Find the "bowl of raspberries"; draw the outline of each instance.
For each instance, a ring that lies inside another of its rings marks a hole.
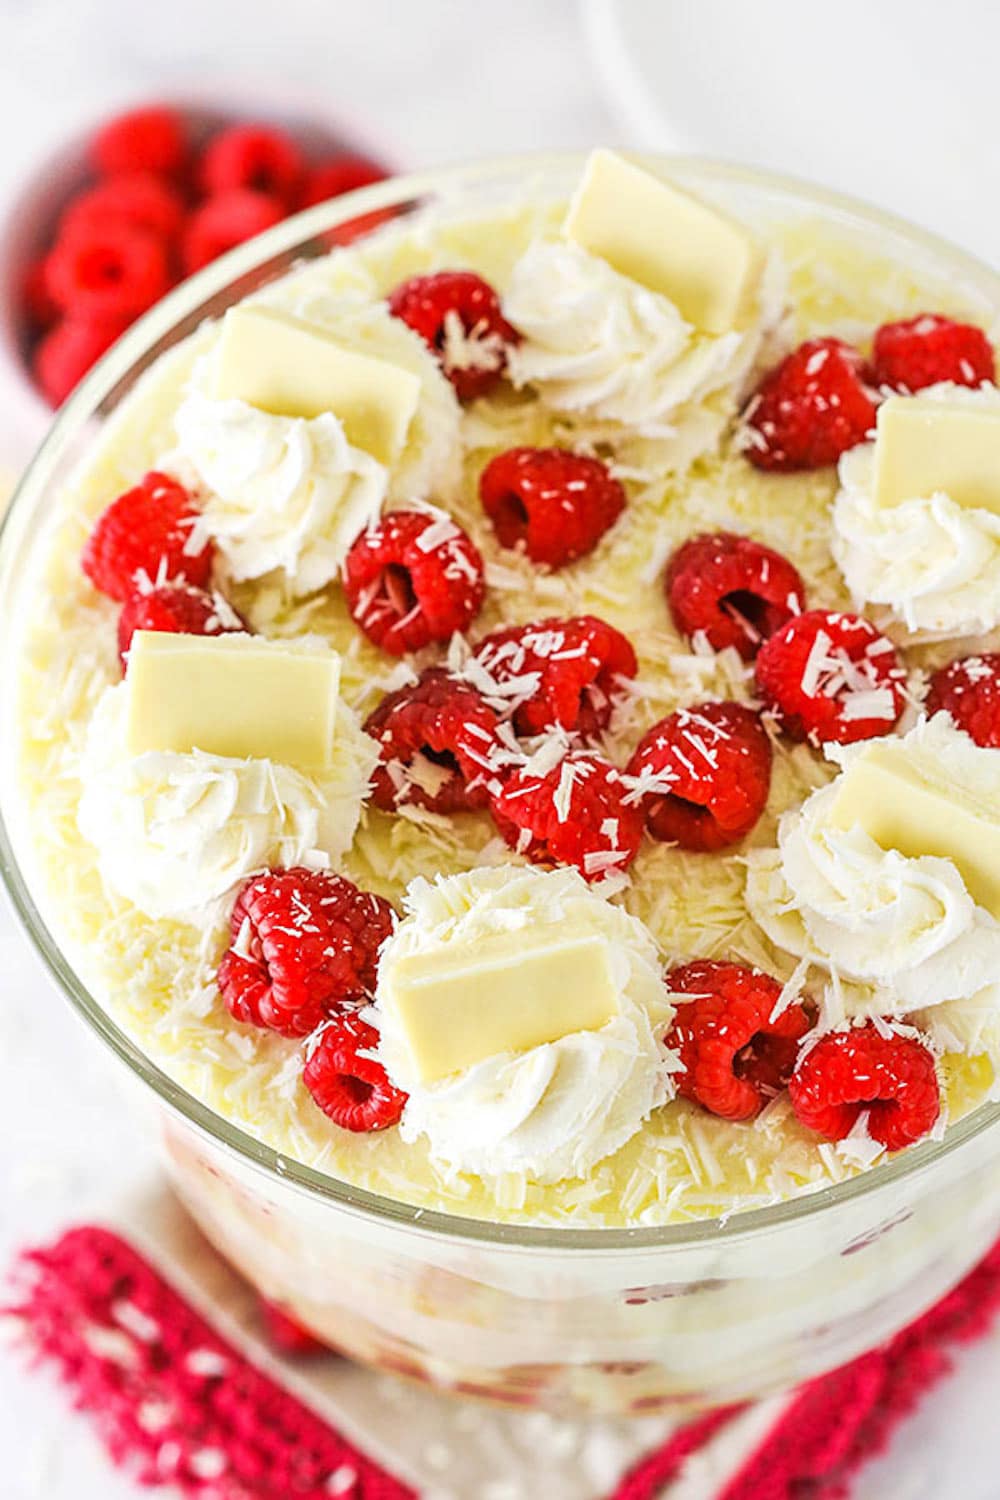
[[[222,254],[300,210],[385,178],[390,168],[319,118],[296,120],[223,107],[156,102],[112,116],[37,171],[10,216],[4,253],[0,254],[0,317],[14,366],[46,408],[58,407],[88,370],[128,327],[174,286]]]

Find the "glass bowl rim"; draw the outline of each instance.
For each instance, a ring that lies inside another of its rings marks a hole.
[[[252,1170],[355,1217],[434,1240],[531,1253],[573,1251],[575,1257],[649,1253],[732,1243],[833,1212],[924,1173],[1000,1123],[1000,1104],[984,1104],[950,1128],[943,1140],[912,1147],[897,1159],[848,1180],[780,1202],[718,1218],[660,1226],[580,1229],[498,1222],[427,1209],[367,1191],[290,1159],[225,1119],[181,1086],[147,1057],[85,987],[42,916],[15,852],[0,788],[0,877],[20,922],[50,974],[86,1024],[159,1100],[198,1134]],[[88,374],[58,412],[46,436],[23,473],[0,524],[0,560],[15,527],[41,495],[67,444],[156,342],[233,283],[272,259],[359,216],[419,200],[423,194],[477,185],[485,176],[566,171],[583,166],[587,152],[537,153],[494,158],[390,178],[303,211],[226,254],[183,283],[130,328]],[[732,184],[773,191],[902,237],[963,271],[1000,305],[1000,274],[977,257],[933,233],[856,198],[818,186],[800,178],[697,155],[635,152],[633,159],[695,177],[701,184]]]

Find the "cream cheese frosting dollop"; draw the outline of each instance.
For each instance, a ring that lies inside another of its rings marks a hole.
[[[629,425],[647,436],[671,436],[682,409],[728,387],[735,390],[750,372],[765,325],[776,322],[781,310],[780,269],[775,259],[767,264],[761,285],[757,320],[749,327],[711,336],[694,330],[668,298],[615,271],[607,262],[570,242],[540,239],[532,243],[516,263],[504,299],[504,314],[522,335],[522,342],[508,353],[508,372],[516,385],[536,387],[543,400],[555,408]]]
[[[886,606],[910,628],[942,639],[985,632],[1000,624],[1000,513],[959,504],[942,492],[908,498],[893,506],[877,505],[874,496],[875,443],[860,444],[843,455],[839,466],[840,487],[833,513],[833,552],[855,602]],[[988,385],[974,390],[945,383],[919,393],[939,400],[1000,411],[1000,390]]]
[[[829,817],[837,789],[835,782],[813,793],[800,808],[787,812],[780,821],[777,849],[757,849],[749,853],[746,898],[750,912],[769,938],[782,949],[874,990],[852,1001],[853,1010],[906,1015],[948,1002],[974,1002],[964,1033],[971,1036],[973,1018],[1000,1012],[1000,922],[974,901],[953,861],[930,855],[910,857],[880,847],[861,827],[836,828]],[[954,726],[946,714],[919,723],[903,740],[916,759],[931,759],[955,783],[997,789],[1000,770],[983,761],[996,753],[982,750]],[[865,752],[864,744],[830,752],[843,767]]]
[[[78,813],[79,830],[97,851],[99,869],[105,883],[151,917],[191,917],[194,921],[207,904],[227,894],[238,881],[262,867],[307,864],[321,867],[338,861],[351,845],[378,752],[347,706],[339,704],[332,765],[320,779],[266,759],[239,759],[208,754],[153,751],[130,757],[125,736],[128,681],[106,688],[93,715],[81,762],[82,791]]]
[[[380,1029],[379,1055],[394,1083],[410,1094],[399,1128],[407,1143],[426,1135],[432,1156],[448,1168],[493,1178],[509,1172],[543,1184],[581,1175],[632,1137],[651,1112],[672,1096],[676,1058],[662,1046],[661,1034],[671,1017],[655,943],[643,923],[590,889],[575,870],[563,869],[547,872],[507,866],[412,882],[404,901],[405,917],[381,952],[378,1003],[369,1014]],[[554,933],[600,933],[608,939],[619,1010],[601,1029],[575,1032],[525,1051],[492,1056],[433,1084],[420,1081],[404,1032],[386,999],[385,978],[399,959],[453,942],[470,945],[504,932],[514,935],[551,927]]]

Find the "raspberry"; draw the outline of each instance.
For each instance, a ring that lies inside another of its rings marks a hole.
[[[308,170],[299,200],[299,206],[304,208],[329,200],[342,194],[382,180],[388,175],[384,169],[372,160],[359,155],[345,153],[333,157]]]
[[[623,871],[635,858],[643,834],[642,812],[626,801],[626,785],[618,769],[592,751],[571,750],[554,769],[538,775],[525,768],[511,775],[491,805],[499,831],[510,846],[534,862],[575,866],[588,881],[599,880],[612,873]]]
[[[181,257],[186,275],[192,274],[236,246],[279,223],[286,214],[283,204],[271,195],[247,188],[235,189],[215,195],[204,202],[190,218],[182,234]]]
[[[187,489],[170,476],[151,470],[137,486],[116,498],[100,516],[86,544],[81,559],[83,570],[95,587],[112,598],[124,602],[144,584],[160,584],[181,579],[198,588],[207,585],[211,572],[214,550],[210,542],[196,552],[191,550],[191,529],[199,513]]]
[[[463,632],[477,616],[486,593],[482,557],[467,534],[445,516],[401,510],[387,513],[380,522],[361,533],[352,546],[344,564],[344,589],[352,618],[374,643],[393,655],[419,650],[432,642],[445,642],[456,632]]]
[[[592,615],[565,619],[553,618],[527,625],[502,627],[488,635],[478,646],[470,673],[496,711],[512,719],[516,733],[530,738],[556,726],[578,734],[585,740],[595,740],[608,726],[623,679],[634,678],[639,667],[631,643],[618,630]]]
[[[172,281],[166,249],[161,239],[147,230],[114,222],[78,230],[59,239],[48,260],[47,278],[52,297],[61,308],[79,318],[98,321],[134,317],[148,308],[168,290]]]
[[[523,549],[533,561],[556,570],[590,553],[626,507],[625,489],[600,460],[557,448],[518,447],[498,455],[487,464],[480,477],[480,499],[502,546]]]
[[[829,1032],[814,1045],[797,1065],[788,1086],[795,1115],[803,1125],[834,1141],[848,1136],[862,1111],[867,1110],[869,1134],[889,1151],[896,1151],[919,1140],[934,1126],[940,1112],[940,1095],[934,1057],[921,1040],[898,1034],[884,1035],[872,1022],[850,1030]]]
[[[218,985],[230,1013],[240,1022],[266,1027],[289,1037],[308,1035],[327,1017],[344,1007],[361,1001],[375,989],[378,950],[393,929],[393,908],[378,895],[363,892],[346,879],[326,871],[293,868],[263,873],[245,882],[238,893],[230,921],[231,943],[218,968]]]
[[[806,341],[767,374],[743,414],[749,439],[746,457],[760,469],[784,472],[822,468],[835,463],[843,452],[863,441],[876,422],[875,393],[865,384],[863,360],[857,351],[837,338],[820,338]]]
[[[199,185],[204,193],[210,196],[235,190],[250,189],[268,194],[290,205],[297,191],[305,169],[304,157],[296,141],[282,129],[243,123],[221,130],[207,145],[198,164]]]
[[[767,974],[733,963],[699,959],[668,972],[665,981],[669,993],[693,996],[676,1004],[676,1013],[664,1044],[678,1051],[686,1071],[677,1075],[677,1091],[720,1117],[732,1120],[747,1120],[758,1114],[766,1102],[786,1086],[795,1065],[799,1042],[809,1029],[809,1020],[801,1004],[791,1003],[772,1020],[783,987]]]
[[[374,773],[372,799],[377,807],[391,811],[403,803],[414,804],[444,815],[488,807],[490,792],[501,789],[489,752],[497,750],[497,717],[475,688],[454,679],[442,668],[429,668],[416,683],[388,694],[365,722],[365,731],[378,743],[382,761]]]
[[[34,329],[47,329],[58,319],[60,312],[58,305],[52,298],[48,282],[47,258],[42,258],[30,263],[22,280],[21,294],[28,320]]]
[[[910,393],[942,381],[972,387],[995,380],[995,353],[985,333],[975,325],[959,323],[938,314],[925,313],[912,318],[882,325],[875,333],[869,377],[876,386]]]
[[[98,171],[108,175],[139,170],[172,176],[182,171],[187,160],[187,132],[181,115],[173,109],[153,106],[131,110],[107,122],[97,133],[91,145],[91,157]]]
[[[53,407],[61,405],[82,378],[123,332],[128,320],[116,320],[96,322],[71,317],[50,330],[35,348],[32,358],[34,374],[43,394]]]
[[[816,745],[831,742],[846,744],[888,733],[904,709],[905,672],[891,642],[862,616],[814,610],[795,617],[765,643],[756,660],[756,679],[759,690],[789,736]]]
[[[670,558],[664,580],[668,604],[677,629],[689,638],[699,632],[717,652],[733,646],[746,661],[752,659],[762,643],[805,607],[805,587],[794,565],[778,553],[748,538],[730,533],[698,535],[684,543]]]
[[[124,604],[118,620],[118,649],[123,671],[127,670],[127,657],[133,634],[137,630],[206,636],[224,633],[251,633],[251,628],[243,617],[218,593],[211,593],[182,582],[169,582],[145,591],[137,591]]]
[[[931,679],[925,706],[929,715],[946,710],[958,726],[982,747],[1000,749],[1000,653],[987,653],[956,660],[935,672]]]
[[[388,297],[390,311],[422,337],[439,359],[461,402],[485,395],[499,383],[506,368],[508,348],[519,341],[519,335],[503,316],[499,298],[491,285],[471,271],[444,271],[412,278],[398,286]]]
[[[737,702],[709,702],[675,712],[652,727],[635,750],[626,774],[635,781],[630,798],[637,800],[644,811],[647,829],[654,838],[696,851],[715,851],[736,843],[752,830],[765,808],[769,792],[772,757],[771,744],[756,712]]]
[[[375,1028],[355,1015],[337,1017],[321,1033],[304,1069],[303,1081],[317,1106],[339,1127],[357,1133],[384,1129],[397,1123],[409,1096],[391,1083],[382,1065],[369,1055],[378,1045],[379,1035]]]
[[[306,1357],[331,1353],[330,1349],[303,1326],[281,1306],[259,1296],[258,1305],[261,1319],[269,1344],[282,1355],[296,1357]]]
[[[175,241],[180,232],[186,213],[184,202],[177,190],[161,178],[150,172],[135,171],[110,177],[76,196],[63,214],[59,228],[59,237],[71,238],[78,234],[88,237],[96,231],[101,232],[114,226],[136,227],[167,241]]]

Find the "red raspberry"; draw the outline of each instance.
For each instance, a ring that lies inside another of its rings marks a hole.
[[[123,672],[127,670],[127,657],[133,634],[137,630],[206,636],[224,633],[251,633],[251,627],[220,593],[211,593],[180,581],[167,583],[145,591],[137,591],[124,604],[118,620],[118,646]]]
[[[995,352],[985,333],[975,325],[959,323],[939,314],[925,313],[912,318],[882,325],[875,333],[869,377],[876,386],[910,393],[942,381],[972,387],[995,380]]]
[[[97,321],[131,318],[146,310],[168,290],[172,281],[167,252],[161,239],[147,230],[114,222],[78,230],[59,239],[48,260],[47,279],[52,296],[59,306],[76,317]]]
[[[311,206],[384,179],[388,174],[379,164],[362,156],[345,153],[331,158],[307,171],[299,202],[302,208]]]
[[[752,659],[762,643],[805,607],[805,587],[797,570],[785,557],[753,540],[730,533],[698,535],[684,543],[669,560],[664,581],[668,604],[677,629],[689,638],[700,631],[716,652],[733,646],[746,661]]]
[[[184,201],[176,189],[163,179],[150,172],[135,171],[111,177],[75,196],[60,220],[59,237],[68,239],[80,234],[88,239],[95,231],[101,233],[113,226],[136,227],[167,241],[175,241],[180,232],[186,213]]]
[[[760,693],[778,717],[785,732],[796,740],[806,740],[815,746],[830,742],[846,744],[888,733],[903,711],[906,675],[891,641],[862,616],[816,610],[797,616],[766,642],[756,660],[756,679]]]
[[[635,651],[622,633],[596,616],[582,616],[565,619],[549,618],[534,624],[500,627],[480,642],[468,674],[497,712],[512,719],[516,732],[528,738],[557,726],[594,741],[608,726],[623,679],[635,678],[638,667]]]
[[[186,275],[191,275],[236,246],[276,225],[286,216],[283,204],[271,195],[247,188],[227,191],[209,198],[191,216],[182,234],[181,257]]]
[[[378,743],[382,761],[374,773],[372,799],[377,807],[390,811],[407,802],[444,815],[488,807],[490,794],[500,789],[496,767],[498,717],[474,688],[453,678],[442,668],[429,668],[415,684],[388,694],[365,722],[365,731]]]
[[[508,450],[491,460],[480,475],[480,499],[502,546],[523,549],[533,561],[556,570],[590,553],[626,507],[625,490],[600,460],[555,447],[546,449],[523,447]]]
[[[272,1347],[284,1356],[303,1357],[331,1354],[330,1348],[318,1339],[281,1306],[261,1296],[258,1301],[261,1320],[268,1340]]]
[[[290,205],[302,179],[305,167],[303,154],[295,140],[283,130],[269,126],[242,124],[222,129],[207,145],[198,164],[199,185],[204,193],[210,196],[235,190],[250,189],[268,194]]]
[[[231,944],[220,963],[217,980],[225,1003],[236,1021],[269,1028],[290,1037],[310,1034],[328,1016],[363,999],[375,989],[378,950],[392,931],[393,913],[390,904],[375,894],[362,892],[347,879],[326,871],[293,868],[266,872],[245,882],[238,894],[230,920]]]
[[[339,1127],[357,1133],[384,1129],[397,1123],[407,1102],[407,1094],[392,1084],[381,1064],[369,1054],[378,1046],[379,1036],[375,1028],[354,1014],[335,1018],[323,1030],[304,1068],[303,1081],[317,1106]]]
[[[81,559],[83,570],[95,587],[115,600],[126,601],[144,584],[160,584],[181,579],[198,588],[206,586],[210,577],[214,550],[210,542],[196,552],[191,551],[191,528],[199,513],[189,492],[176,479],[151,470],[137,486],[116,498],[100,516],[86,544]]]
[[[575,866],[588,882],[623,871],[634,859],[641,841],[644,821],[640,810],[626,802],[627,787],[620,772],[606,760],[591,751],[571,750],[555,768],[541,775],[523,769],[511,775],[491,805],[498,828],[508,845],[534,862]]]
[[[61,313],[58,305],[52,298],[48,283],[47,258],[42,258],[30,263],[22,280],[21,294],[29,322],[35,330],[49,328],[58,318]]]
[[[654,838],[694,851],[715,851],[736,843],[752,830],[765,808],[769,792],[772,760],[771,744],[756,712],[737,702],[711,702],[679,710],[653,726],[638,745],[626,773],[635,783],[629,799],[637,801],[644,811],[647,829]]]
[[[789,1093],[796,1116],[802,1124],[831,1140],[847,1137],[862,1111],[869,1110],[868,1133],[890,1151],[897,1151],[921,1139],[934,1125],[940,1112],[940,1092],[933,1055],[920,1040],[899,1034],[884,1035],[872,1022],[850,1030],[829,1032],[814,1045],[797,1065],[789,1083]]]
[[[461,402],[485,395],[499,383],[506,368],[508,348],[519,341],[519,335],[503,316],[499,299],[492,286],[471,271],[444,271],[412,278],[398,286],[388,297],[390,311],[421,336],[439,359]]]
[[[187,159],[187,132],[181,115],[173,109],[154,106],[135,109],[113,118],[98,131],[91,145],[91,157],[97,169],[105,175],[141,170],[172,176],[182,171]]]
[[[53,408],[61,405],[82,378],[123,332],[129,320],[116,320],[96,322],[71,317],[60,323],[48,332],[35,348],[32,358],[34,374],[43,393]]]
[[[931,679],[925,706],[929,715],[946,710],[958,726],[982,747],[1000,749],[1000,653],[987,653],[956,660],[935,672]]]
[[[447,518],[422,512],[400,510],[389,512],[375,525],[358,535],[344,563],[344,589],[352,618],[374,643],[393,655],[419,650],[432,642],[445,642],[456,632],[463,632],[477,616],[486,593],[481,555],[465,532]]]
[[[767,1102],[786,1086],[794,1068],[800,1040],[809,1029],[810,1022],[801,1004],[792,1003],[772,1020],[783,987],[767,974],[733,963],[699,959],[666,973],[666,989],[673,994],[691,994],[693,999],[680,1002],[664,1044],[678,1051],[686,1071],[677,1075],[678,1092],[724,1119],[743,1120],[756,1116]]]
[[[863,360],[857,351],[837,338],[819,338],[805,342],[785,358],[764,379],[743,414],[750,440],[745,456],[758,468],[781,472],[815,469],[834,464],[843,452],[865,440],[876,419],[875,393],[865,384]]]

